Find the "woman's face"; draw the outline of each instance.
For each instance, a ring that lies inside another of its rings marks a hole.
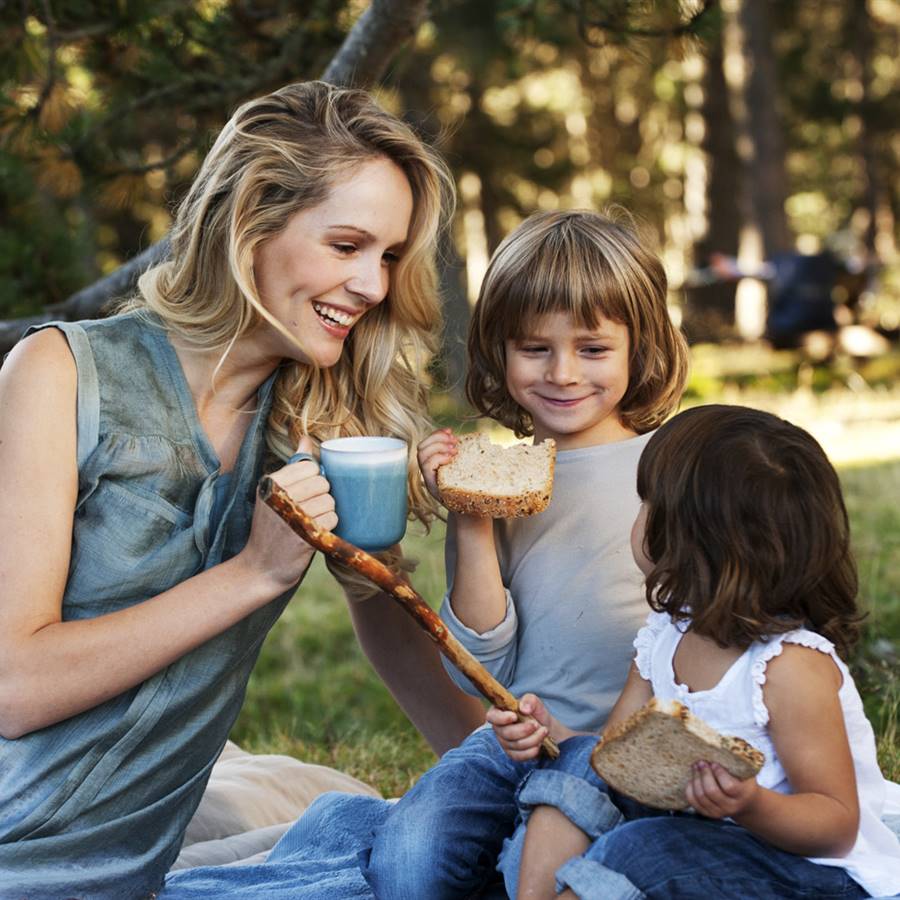
[[[395,163],[383,157],[364,162],[334,185],[328,197],[320,204],[292,215],[282,232],[259,246],[254,258],[255,281],[263,304],[298,340],[299,348],[270,326],[259,331],[267,352],[329,368],[341,357],[345,340],[361,317],[386,297],[394,264],[404,250],[413,208],[412,190],[404,173]]]

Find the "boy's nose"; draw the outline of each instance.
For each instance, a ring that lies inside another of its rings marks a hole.
[[[567,354],[560,354],[553,358],[545,376],[551,382],[557,384],[567,384],[572,383],[578,380],[577,365],[575,361]]]

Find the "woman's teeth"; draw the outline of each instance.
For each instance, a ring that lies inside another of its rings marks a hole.
[[[353,316],[344,312],[323,304],[313,303],[313,307],[318,315],[334,324],[346,327],[350,325],[354,320]]]

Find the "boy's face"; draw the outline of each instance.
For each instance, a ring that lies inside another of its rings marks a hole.
[[[619,414],[619,405],[628,387],[629,379],[629,334],[625,325],[600,317],[595,331],[582,328],[566,313],[552,313],[538,319],[528,335],[506,341],[506,386],[512,398],[529,413],[533,420],[535,443],[550,437],[556,441],[558,449],[563,450],[614,442],[634,436],[634,432],[622,425]]]

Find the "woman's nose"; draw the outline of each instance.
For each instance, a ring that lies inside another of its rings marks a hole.
[[[373,254],[372,259],[367,255],[361,258],[352,276],[346,283],[346,288],[365,302],[373,305],[382,301],[387,295],[389,284],[389,269],[382,262],[381,257]]]

